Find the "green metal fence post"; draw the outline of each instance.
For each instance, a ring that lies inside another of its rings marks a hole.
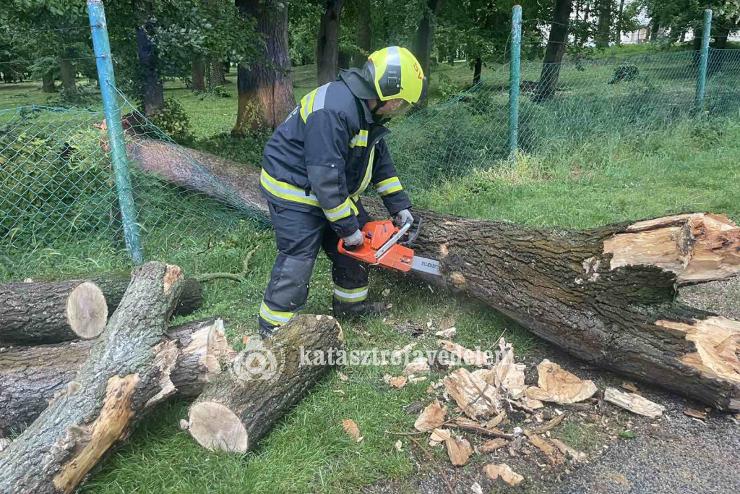
[[[510,73],[509,82],[510,83],[509,94],[509,149],[511,154],[515,153],[518,148],[519,101],[521,75],[520,70],[521,33],[522,15],[522,9],[520,5],[514,5],[512,13],[511,44]]]
[[[696,92],[695,105],[697,109],[702,110],[704,106],[704,101],[709,54],[709,44],[711,31],[712,13],[712,9],[705,9],[704,12],[703,31],[703,35],[700,54],[700,60],[699,69]]]
[[[108,35],[104,8],[102,0],[87,0],[87,6],[100,88],[103,104],[111,153],[111,157],[122,220],[126,246],[133,261],[137,264],[143,262],[143,256],[140,240],[139,226],[136,221],[136,210],[134,202],[122,127],[120,110],[115,89],[115,79]]]

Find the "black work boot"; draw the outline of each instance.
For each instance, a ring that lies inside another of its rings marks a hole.
[[[352,319],[364,316],[378,316],[387,313],[386,305],[381,302],[369,302],[365,301],[349,303],[333,299],[333,313],[335,317],[340,318]]]

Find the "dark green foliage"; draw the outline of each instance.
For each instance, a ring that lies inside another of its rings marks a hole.
[[[184,109],[181,103],[174,99],[166,99],[163,107],[154,114],[149,117],[151,123],[175,141],[182,144],[188,144],[192,142],[193,138],[192,127],[189,116]]]
[[[639,73],[639,70],[637,66],[633,64],[625,62],[621,64],[614,70],[614,74],[612,78],[608,83],[613,84],[618,83],[624,81],[631,81],[635,80]]]
[[[219,134],[203,140],[199,140],[195,145],[197,148],[240,163],[259,164],[261,161],[263,148],[270,135],[267,131],[257,131],[249,134],[243,137],[235,137],[228,133]]]

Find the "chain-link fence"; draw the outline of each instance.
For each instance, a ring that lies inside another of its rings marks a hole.
[[[696,108],[696,83],[698,75],[698,52],[690,51],[656,53],[622,58],[614,57],[596,60],[575,60],[547,65],[534,61],[522,61],[518,129],[518,148],[525,153],[537,153],[545,158],[550,154],[566,154],[589,141],[626,134],[637,135],[669,125],[682,118],[695,118],[701,113],[716,116],[737,114],[740,107],[740,50],[710,50],[707,84],[703,107]],[[501,165],[509,156],[509,64],[492,66],[479,83],[446,101],[412,115],[394,127],[391,146],[397,163],[404,172],[405,185],[420,188],[462,175],[475,168],[484,169]]]
[[[99,99],[86,103],[90,108],[12,104],[12,98],[0,98],[0,186],[0,275],[23,276],[21,266],[61,256],[88,259],[113,258],[126,263],[122,218],[111,162],[109,137]],[[521,66],[518,130],[518,149],[543,156],[563,154],[608,135],[643,133],[669,125],[680,119],[734,114],[740,109],[740,50],[711,50],[708,56],[706,92],[703,103],[697,107],[696,92],[700,53],[692,51],[654,53],[621,59],[567,60],[560,64],[544,65],[536,61],[524,61]],[[123,138],[130,158],[129,165],[136,216],[145,258],[173,259],[177,252],[196,252],[255,213],[242,206],[238,185],[215,178],[210,171],[213,158],[177,145],[118,91],[119,103],[123,117]],[[510,155],[509,64],[489,66],[481,83],[392,124],[391,149],[408,189],[422,189],[465,174],[471,170],[502,166]],[[214,165],[237,175],[239,164],[221,162]],[[82,92],[97,93],[93,81]]]

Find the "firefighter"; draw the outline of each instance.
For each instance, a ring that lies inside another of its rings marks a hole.
[[[363,243],[362,227],[369,219],[359,199],[370,184],[381,197],[390,216],[400,225],[413,220],[410,201],[400,182],[384,139],[388,131],[382,124],[392,117],[400,114],[424,97],[426,80],[417,59],[406,48],[391,46],[372,53],[362,69],[342,70],[337,79],[308,93],[274,133],[265,147],[260,180],[262,192],[267,201],[279,251],[260,307],[259,324],[261,336],[268,337],[303,307],[307,299],[310,279],[319,248],[323,248],[332,262],[333,294],[333,312],[336,317],[350,317],[382,311],[382,305],[368,303],[368,268],[358,261],[338,253],[337,246],[340,237],[349,248]]]

